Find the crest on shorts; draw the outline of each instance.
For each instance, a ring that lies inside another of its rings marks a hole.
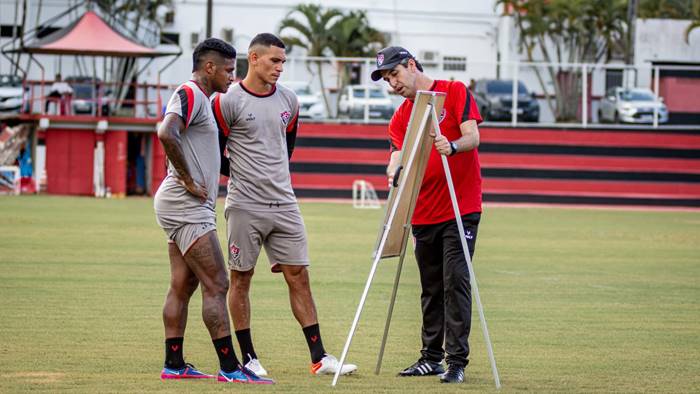
[[[231,256],[233,260],[238,260],[240,256],[240,248],[235,245],[235,243],[233,244],[231,244],[230,249]]]
[[[284,124],[287,125],[291,117],[291,112],[287,111],[284,111],[280,113],[281,118]]]
[[[384,55],[383,53],[379,53],[377,56],[376,60],[377,64],[378,67],[382,65],[384,61]]]

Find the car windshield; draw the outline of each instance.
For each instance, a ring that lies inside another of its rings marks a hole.
[[[626,101],[654,101],[655,99],[652,93],[648,91],[632,90],[624,90],[620,92],[621,100]]]
[[[369,98],[386,98],[387,96],[383,90],[381,89],[369,89]],[[353,97],[358,98],[364,98],[365,96],[365,89],[354,89],[353,92]]]
[[[513,82],[505,80],[503,81],[492,81],[487,83],[487,89],[488,93],[495,94],[512,94]],[[518,94],[529,94],[525,86],[522,82],[518,82]]]
[[[0,75],[0,86],[7,86],[14,87],[21,86],[22,81],[20,77],[13,75]]]
[[[305,86],[300,86],[296,87],[293,89],[296,94],[299,95],[312,95],[312,93],[309,86],[307,85]]]
[[[74,97],[81,99],[92,99],[93,91],[91,85],[81,84],[76,84],[72,86],[72,87],[74,91]]]

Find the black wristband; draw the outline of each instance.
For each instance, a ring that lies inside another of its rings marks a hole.
[[[455,142],[453,141],[452,141],[448,144],[450,144],[451,151],[449,155],[450,156],[452,156],[457,153],[457,146]]]

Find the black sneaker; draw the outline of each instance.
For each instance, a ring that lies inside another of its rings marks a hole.
[[[448,365],[448,369],[445,373],[441,375],[440,380],[443,383],[462,383],[464,380],[464,367],[457,365]]]
[[[399,372],[398,376],[419,376],[438,375],[444,373],[444,368],[440,362],[435,362],[427,360],[421,358],[415,363],[409,367],[400,372]]]

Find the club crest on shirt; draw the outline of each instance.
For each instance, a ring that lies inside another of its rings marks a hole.
[[[291,117],[291,112],[287,111],[284,111],[279,114],[284,125],[287,125]]]
[[[231,256],[234,261],[238,260],[240,256],[240,248],[235,245],[235,243],[233,243],[232,245],[231,243],[230,250]]]
[[[245,120],[248,121],[254,121],[256,119],[253,113],[249,113]]]
[[[384,60],[384,55],[385,54],[381,53],[379,54],[378,54],[376,59],[377,65],[378,67],[382,65]]]
[[[443,108],[439,116],[439,123],[443,123],[442,122],[445,118],[447,113],[445,108]]]

